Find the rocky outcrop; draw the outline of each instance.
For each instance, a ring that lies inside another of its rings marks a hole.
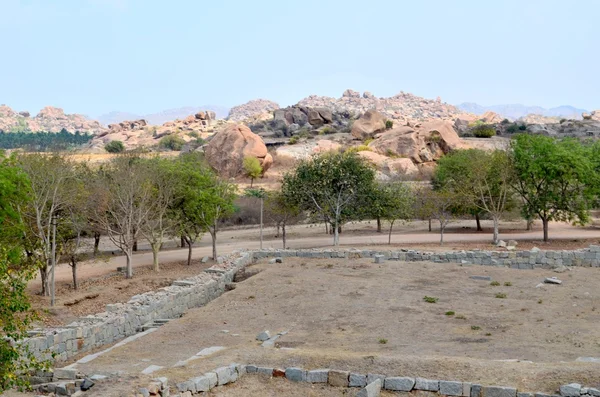
[[[267,100],[263,99],[256,99],[230,109],[227,119],[231,121],[239,122],[258,117],[265,114],[271,114],[275,110],[280,108],[278,104],[272,101]]]
[[[352,90],[346,90],[343,94],[341,98],[336,98],[312,95],[300,101],[297,106],[303,106],[317,108],[325,108],[330,109],[333,113],[350,112],[357,116],[363,114],[369,110],[375,109],[389,119],[396,119],[402,122],[409,121],[421,121],[433,119],[455,119],[457,115],[465,112],[452,105],[447,104],[439,100],[433,100],[420,97],[407,93],[401,92],[393,97],[385,98],[378,98],[369,92],[365,92],[361,97],[360,93]]]
[[[0,105],[0,131],[10,132],[23,131],[28,131],[35,132],[39,131],[50,132],[59,132],[63,129],[74,134],[77,130],[82,133],[99,134],[106,130],[98,121],[91,120],[80,114],[65,114],[63,109],[48,106],[42,109],[35,117],[31,117],[29,112],[25,111],[17,112],[5,105]]]
[[[418,173],[418,168],[413,162],[413,161],[407,158],[392,158],[370,151],[361,151],[357,153],[359,157],[376,166],[378,170],[379,170],[385,174],[392,176],[397,175],[413,175]]]
[[[436,161],[445,154],[453,150],[467,147],[460,139],[458,135],[449,121],[431,121],[425,123],[416,125],[415,127],[407,126],[396,127],[381,134],[377,135],[375,140],[369,144],[369,148],[375,152],[392,157],[397,157],[408,158],[415,164],[426,163]]]
[[[487,111],[478,119],[485,123],[489,124],[498,123],[502,122],[505,119],[496,113],[491,111]]]
[[[205,154],[209,165],[219,173],[222,177],[235,177],[240,176],[243,172],[243,162],[245,157],[256,157],[260,162],[263,169],[263,173],[267,171],[273,162],[273,158],[268,152],[265,144],[261,137],[253,133],[247,126],[240,124],[230,124],[224,129],[215,134],[205,149]]]
[[[354,138],[362,140],[373,138],[377,134],[384,131],[386,127],[386,117],[382,115],[382,114],[375,110],[369,110],[363,114],[360,118],[353,123],[352,127],[351,132]]]

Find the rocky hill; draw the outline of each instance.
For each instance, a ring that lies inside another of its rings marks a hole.
[[[439,97],[435,100],[427,99],[408,93],[401,92],[395,96],[378,98],[369,92],[364,92],[362,95],[358,92],[348,89],[343,94],[341,98],[335,98],[323,96],[312,95],[302,100],[297,104],[300,106],[319,108],[329,108],[333,113],[350,112],[357,116],[362,114],[369,110],[376,110],[388,118],[398,120],[405,122],[412,121],[422,121],[434,119],[452,120],[464,112],[455,106],[442,102]]]
[[[69,132],[73,133],[77,131],[95,134],[103,132],[106,129],[97,121],[91,120],[84,116],[79,114],[65,114],[63,109],[48,106],[42,109],[36,116],[32,117],[29,112],[25,111],[17,112],[5,105],[0,105],[0,131],[8,132],[31,131],[59,132],[63,129]]]
[[[182,119],[190,115],[193,115],[201,111],[213,111],[217,119],[222,119],[228,116],[229,108],[215,105],[202,105],[204,106],[184,107],[164,110],[159,112],[142,115],[135,114],[127,112],[114,111],[100,116],[98,119],[104,125],[119,123],[128,120],[135,120],[144,119],[150,124],[155,125],[159,125],[178,119]]]
[[[510,104],[487,106],[482,106],[475,103],[463,103],[456,106],[466,112],[481,115],[487,112],[492,111],[509,120],[515,120],[529,116],[541,116],[549,118],[555,118],[559,120],[562,118],[571,119],[581,119],[581,114],[587,110],[576,108],[572,106],[561,106],[548,109],[538,106],[528,106],[520,104]],[[534,117],[529,118],[534,121]]]
[[[278,104],[272,101],[264,99],[255,99],[257,100],[252,100],[244,104],[236,106],[230,109],[227,119],[235,122],[260,119],[263,116],[267,116],[267,118],[271,115],[273,111],[280,108]]]

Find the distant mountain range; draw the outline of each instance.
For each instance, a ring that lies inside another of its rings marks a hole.
[[[492,111],[508,119],[513,120],[532,114],[540,115],[548,117],[557,117],[571,119],[582,119],[582,113],[588,111],[584,109],[581,109],[566,105],[548,109],[537,106],[528,106],[520,104],[508,104],[502,105],[484,106],[474,103],[463,103],[456,106],[466,112],[481,115],[488,111]]]
[[[226,118],[229,112],[229,108],[215,105],[203,105],[205,106],[193,107],[184,107],[164,110],[160,112],[143,115],[125,112],[115,111],[99,116],[98,121],[106,126],[110,124],[117,123],[127,120],[132,120],[145,119],[150,125],[161,125],[168,121],[172,121],[176,119],[183,119],[188,116],[196,113],[202,110],[206,111],[207,110],[214,111],[218,119]]]

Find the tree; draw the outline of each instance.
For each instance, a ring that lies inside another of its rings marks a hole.
[[[26,291],[27,282],[34,278],[36,266],[28,266],[28,262],[22,260],[24,226],[18,208],[28,201],[30,196],[30,185],[25,174],[19,168],[12,157],[8,159],[0,155],[0,393],[14,387],[22,388],[28,386],[26,375],[33,370],[47,368],[47,363],[38,361],[35,357],[21,341],[28,336],[27,331],[35,317],[30,305]]]
[[[493,241],[496,245],[499,240],[499,221],[507,206],[511,204],[512,192],[512,181],[513,173],[511,169],[510,158],[506,152],[498,150],[491,152],[475,149],[457,150],[442,158],[438,162],[434,177],[434,186],[451,189],[461,197],[469,212],[478,214],[482,212],[489,214],[493,222]]]
[[[557,140],[547,136],[522,134],[517,136],[512,145],[511,158],[515,175],[514,188],[523,200],[523,214],[527,219],[536,215],[542,220],[544,241],[549,241],[548,231],[549,221],[572,221],[583,224],[589,220],[589,210],[594,200],[594,195],[597,185],[595,178],[594,166],[590,158],[590,151],[575,139],[569,139]]]
[[[175,135],[169,135],[162,138],[159,142],[159,147],[163,149],[174,151],[181,151],[186,142],[182,137]]]
[[[272,192],[266,196],[265,207],[267,216],[277,227],[277,232],[281,228],[283,248],[287,250],[287,231],[286,226],[296,223],[302,219],[304,215],[295,201],[287,197],[281,192]]]
[[[150,159],[144,160],[149,170],[149,180],[154,209],[149,215],[147,220],[142,226],[141,233],[150,244],[153,254],[153,270],[159,272],[159,264],[158,255],[166,235],[170,234],[175,229],[172,220],[168,215],[177,197],[178,189],[177,185],[179,182],[176,177],[177,173],[173,170],[174,162],[171,160],[155,157]]]
[[[262,167],[258,158],[251,156],[246,156],[243,161],[243,167],[246,174],[251,180],[251,187],[252,189],[254,179],[258,178],[262,175],[263,171]]]
[[[125,147],[122,141],[117,140],[113,140],[113,141],[108,142],[104,147],[107,152],[112,153],[121,153],[125,151]]]
[[[374,199],[370,203],[370,208],[378,219],[378,228],[380,225],[380,219],[386,219],[390,224],[388,236],[388,244],[391,244],[391,239],[394,223],[398,220],[409,220],[413,214],[414,202],[414,195],[408,186],[401,182],[392,182],[390,183],[381,183],[376,185],[374,191]]]
[[[233,213],[235,209],[233,204],[236,196],[236,186],[228,181],[222,180],[213,174],[212,177],[212,184],[211,188],[204,192],[204,205],[202,210],[199,214],[201,222],[208,231],[211,236],[212,242],[212,254],[213,260],[217,260],[217,240],[218,224],[221,219]]]
[[[369,195],[373,188],[375,174],[373,168],[362,160],[354,153],[325,153],[303,161],[299,164],[295,171],[284,176],[282,191],[286,197],[294,197],[300,208],[310,211],[314,214],[318,214],[332,226],[334,233],[334,246],[339,246],[339,229],[346,220],[356,216],[360,211],[359,204]]]
[[[416,199],[420,202],[418,205],[421,216],[431,219],[436,219],[440,225],[440,245],[443,245],[444,233],[447,226],[454,217],[453,207],[456,206],[460,198],[455,191],[445,188],[435,190],[428,188],[422,188],[417,191]]]
[[[249,197],[253,197],[259,200],[260,204],[260,249],[264,248],[263,247],[263,235],[264,213],[264,201],[267,196],[267,194],[264,189],[246,189],[245,196]]]
[[[93,191],[92,197],[94,201],[92,216],[96,224],[100,225],[110,239],[126,256],[126,278],[133,278],[132,258],[134,246],[152,213],[156,210],[156,204],[153,195],[153,187],[151,183],[151,170],[146,163],[134,154],[116,157],[107,166],[100,169],[97,177],[92,187]]]
[[[53,301],[54,291],[52,286],[54,267],[56,260],[54,240],[54,225],[61,222],[60,216],[72,200],[71,187],[75,179],[74,164],[64,156],[56,153],[51,155],[37,154],[26,154],[18,157],[18,163],[27,176],[30,183],[31,200],[18,206],[25,225],[24,238],[26,242],[25,247],[29,260],[38,263],[42,284],[42,294],[46,296],[50,295]]]

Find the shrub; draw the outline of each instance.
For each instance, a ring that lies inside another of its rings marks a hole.
[[[104,146],[105,150],[110,153],[120,153],[124,152],[125,148],[125,147],[122,141],[117,140],[113,140],[108,143]]]
[[[481,330],[481,327],[479,326],[473,325],[472,327],[471,325],[471,330],[477,331],[475,330]]]
[[[485,124],[481,124],[473,127],[472,132],[475,137],[480,138],[489,138],[495,135],[496,135],[496,133],[495,128],[491,125]]]
[[[505,286],[509,287],[513,285],[512,284],[511,282],[505,282],[504,285]]]
[[[524,124],[520,124],[522,125],[519,125],[518,129],[521,131],[525,131],[527,130],[527,126]]]
[[[163,149],[166,149],[174,151],[181,151],[186,142],[185,141],[184,139],[178,136],[174,135],[169,135],[162,138],[159,143],[159,147]]]
[[[516,124],[512,124],[506,128],[506,130],[507,132],[513,134],[520,130]]]
[[[297,136],[293,136],[289,139],[288,143],[291,145],[295,144],[299,142],[299,137]]]
[[[333,128],[329,126],[326,126],[319,130],[318,134],[321,135],[335,134],[337,131]]]
[[[448,311],[444,314],[447,316],[454,316],[455,314],[455,312],[453,311]]]
[[[193,138],[197,138],[199,137],[199,133],[196,131],[191,131],[187,133],[187,135]]]
[[[497,298],[500,299],[504,299],[508,296],[504,293],[498,293],[494,296]]]
[[[434,297],[426,296],[422,299],[426,302],[429,303],[437,303],[439,299],[440,298]]]
[[[350,153],[354,153],[362,151],[372,151],[371,148],[366,145],[362,144],[364,145],[360,145],[348,148],[347,150],[346,148],[346,152]]]
[[[385,125],[386,129],[392,129],[394,124],[395,123],[391,120],[386,120]]]
[[[504,125],[508,124],[511,122],[506,118],[502,120],[501,124]]]
[[[364,145],[368,145],[375,140],[373,139],[375,138],[369,138],[365,139],[363,143]]]
[[[497,281],[493,281],[489,284],[492,286],[500,286],[500,283]]]
[[[379,339],[379,344],[387,344],[388,340],[384,338]]]

